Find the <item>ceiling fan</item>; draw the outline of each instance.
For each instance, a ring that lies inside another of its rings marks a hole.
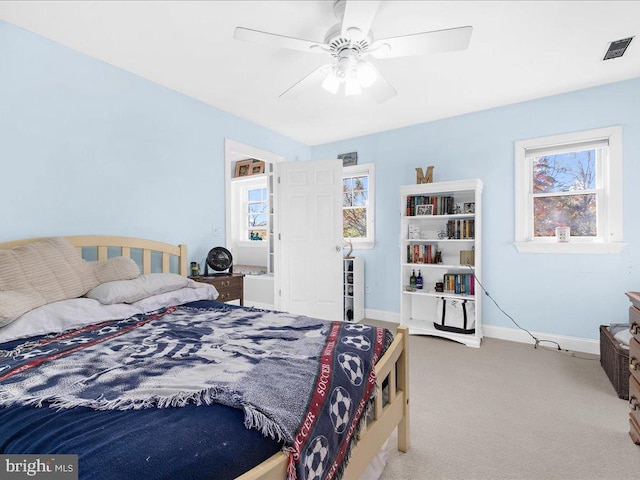
[[[328,54],[333,57],[332,62],[321,66],[282,93],[279,97],[294,97],[304,90],[317,85],[334,94],[343,89],[345,95],[358,95],[364,91],[372,96],[379,104],[398,94],[394,88],[367,57],[382,59],[463,50],[467,48],[472,30],[470,26],[418,33],[376,40],[370,28],[379,6],[380,1],[338,0],[334,2],[334,13],[339,22],[327,31],[323,43],[240,27],[235,28],[234,39],[266,44],[272,46],[314,53]]]

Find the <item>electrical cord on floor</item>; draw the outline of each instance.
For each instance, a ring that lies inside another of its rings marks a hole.
[[[562,351],[560,344],[554,341],[550,340],[540,339],[534,335],[528,330],[517,323],[514,318],[504,311],[493,297],[489,293],[480,281],[475,274],[474,268],[470,265],[466,265],[472,272],[473,277],[475,282],[479,285],[487,297],[489,297],[500,311],[508,318],[520,329],[526,332],[534,341],[534,348],[537,348],[542,342],[555,344],[557,346],[557,350]],[[570,351],[565,349],[564,349],[566,351]]]

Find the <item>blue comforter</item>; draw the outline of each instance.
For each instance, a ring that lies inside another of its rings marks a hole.
[[[0,360],[0,399],[6,407],[0,410],[0,453],[78,453],[81,478],[232,478],[272,455],[283,446],[290,453],[289,478],[318,479],[339,478],[375,384],[371,369],[392,338],[388,331],[358,324],[346,324],[247,309],[236,309],[214,302],[197,302],[155,315],[118,321],[40,342]],[[63,409],[34,408],[29,404],[54,405]]]

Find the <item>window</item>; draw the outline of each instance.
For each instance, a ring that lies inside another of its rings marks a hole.
[[[346,167],[343,170],[343,235],[345,239],[350,239],[355,248],[373,248],[374,244],[374,164],[365,164]]]
[[[516,202],[516,221],[515,244],[519,251],[545,253],[618,253],[624,245],[622,241],[622,182],[621,127],[613,127],[570,134],[519,141],[515,142]],[[570,227],[570,241],[565,243],[557,242],[556,227]]]
[[[268,226],[267,222],[268,210],[268,194],[266,186],[265,188],[250,188],[246,190],[247,193],[246,230],[247,228],[245,240],[258,241],[266,240],[268,233]]]

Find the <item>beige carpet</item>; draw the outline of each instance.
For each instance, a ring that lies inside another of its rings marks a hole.
[[[389,443],[389,459],[380,480],[441,479],[485,479],[489,480],[542,479],[627,479],[640,479],[640,446],[634,445],[628,434],[628,403],[618,397],[596,357],[585,354],[571,354],[525,344],[485,338],[479,350],[435,337],[410,336],[410,362],[411,448],[408,453],[398,452],[395,433]],[[368,323],[390,326],[382,322],[364,321]]]

